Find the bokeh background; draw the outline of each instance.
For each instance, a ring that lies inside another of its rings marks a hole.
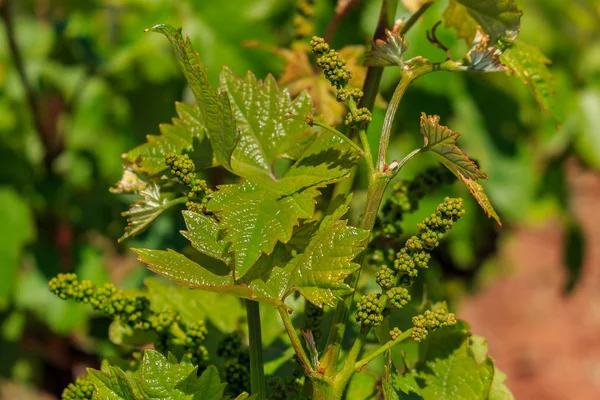
[[[259,77],[271,72],[280,78],[288,62],[278,48],[288,48],[294,39],[293,19],[298,15],[295,0],[239,0],[217,1],[187,0],[0,0],[1,23],[0,36],[0,399],[54,399],[71,379],[115,350],[107,337],[108,321],[80,305],[57,300],[47,289],[47,280],[59,272],[74,271],[98,284],[111,280],[123,288],[139,288],[148,273],[129,251],[128,247],[183,248],[178,218],[161,217],[145,234],[124,243],[116,243],[126,224],[120,216],[131,200],[107,191],[121,176],[121,154],[140,143],[175,115],[174,102],[192,99],[166,40],[157,35],[143,35],[143,29],[162,22],[183,27],[201,54],[214,83],[223,64],[241,76],[249,68]],[[421,111],[442,116],[441,122],[462,133],[461,145],[490,176],[484,186],[505,224],[500,230],[461,189],[450,189],[466,197],[468,216],[450,235],[428,276],[431,291],[449,298],[459,317],[470,321],[474,332],[488,338],[490,354],[509,378],[507,383],[518,399],[600,399],[600,147],[600,3],[596,0],[517,0],[524,13],[520,38],[538,47],[552,60],[557,118],[542,113],[526,86],[505,74],[467,75],[433,74],[422,78],[410,89],[399,113],[391,154],[398,157],[419,145],[418,120]],[[316,0],[315,33],[327,33],[334,47],[368,44],[379,13],[380,0],[351,1],[349,10],[331,26],[336,0]],[[447,1],[440,0],[408,36],[411,53],[442,61],[446,55],[427,41],[425,32],[439,20]],[[405,220],[410,227],[430,212],[445,193],[436,193],[422,200],[419,212]],[[467,50],[451,30],[440,27],[437,36],[459,57]],[[383,78],[381,103],[391,95],[399,73],[389,69]],[[409,179],[431,163],[408,163],[403,177]],[[385,110],[375,109],[371,132],[374,142]],[[415,1],[402,0],[397,17],[409,15]],[[351,50],[360,60],[361,48]]]

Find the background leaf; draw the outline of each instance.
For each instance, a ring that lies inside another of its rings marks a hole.
[[[505,50],[500,57],[500,61],[520,80],[530,88],[540,108],[555,119],[559,119],[557,107],[554,97],[555,93],[554,80],[547,66],[551,61],[537,48],[517,40]]]
[[[470,43],[475,36],[477,25],[481,26],[484,32],[489,35],[492,43],[494,43],[499,40],[510,41],[515,40],[519,33],[520,27],[520,20],[522,13],[514,0],[450,0],[450,4],[444,15],[446,26],[451,26],[456,28],[460,37],[465,38]]]

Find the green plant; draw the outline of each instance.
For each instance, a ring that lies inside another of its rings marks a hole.
[[[140,234],[167,209],[185,204],[183,215],[188,230],[180,232],[197,252],[184,254],[172,250],[132,249],[149,269],[187,288],[238,297],[246,307],[248,343],[244,349],[238,333],[225,336],[214,356],[204,347],[211,334],[203,322],[182,323],[181,310],[165,309],[150,287],[143,293],[122,292],[109,285],[100,289],[67,273],[51,280],[50,287],[60,297],[86,302],[111,317],[121,343],[129,348],[124,359],[103,365],[103,372],[89,370],[90,377],[66,389],[64,398],[85,398],[91,380],[98,398],[222,398],[226,389],[229,396],[267,398],[260,303],[276,308],[301,372],[289,373],[286,380],[271,380],[271,398],[341,399],[351,380],[371,362],[385,357],[381,386],[385,398],[445,398],[484,399],[510,395],[482,340],[471,335],[467,324],[457,320],[444,301],[432,301],[420,292],[421,306],[407,307],[416,301],[411,291],[443,237],[465,213],[462,199],[448,197],[417,226],[417,233],[404,241],[397,220],[416,209],[418,198],[453,180],[436,170],[395,186],[391,197],[384,201],[387,187],[409,161],[421,153],[431,154],[465,185],[488,216],[500,223],[500,219],[478,181],[488,177],[456,144],[458,133],[440,124],[440,117],[422,114],[419,124],[424,143],[399,161],[387,159],[396,113],[408,87],[422,76],[436,72],[511,72],[529,84],[541,108],[553,112],[552,89],[545,58],[539,51],[518,41],[521,12],[514,1],[451,0],[442,18],[470,46],[466,56],[456,61],[436,35],[436,25],[428,35],[429,42],[446,52],[446,61],[434,62],[420,56],[406,57],[409,46],[403,37],[436,1],[423,1],[413,15],[391,27],[397,2],[383,0],[376,38],[364,63],[369,67],[362,89],[350,86],[353,72],[347,61],[322,38],[314,36],[309,48],[347,113],[340,130],[324,122],[328,111],[323,106],[315,111],[309,95],[303,92],[293,99],[270,75],[261,82],[250,72],[242,79],[224,67],[218,88],[213,87],[197,52],[179,30],[160,24],[148,30],[164,34],[173,46],[177,60],[197,101],[195,105],[177,104],[178,118],[125,156],[123,177],[112,191],[141,195],[125,214],[129,222],[123,239]],[[369,129],[380,76],[384,67],[400,67],[401,78],[388,105],[381,133]],[[358,285],[362,266],[376,262],[375,281],[379,289],[371,290]],[[397,311],[405,312],[413,323],[396,326]],[[367,181],[366,194],[362,202],[353,193],[360,192],[359,177]],[[361,214],[354,226],[345,217],[352,208]],[[334,309],[326,323],[315,307]],[[310,2],[302,2],[302,17],[311,17]],[[304,37],[311,26],[303,20],[297,37]],[[305,311],[304,329],[298,330],[298,315]],[[137,349],[143,344],[155,344],[141,356]],[[228,388],[221,384],[218,368],[211,364],[219,364]],[[378,152],[371,151],[372,137],[378,137]],[[369,292],[354,302],[355,291]],[[320,342],[322,328],[330,329]]]

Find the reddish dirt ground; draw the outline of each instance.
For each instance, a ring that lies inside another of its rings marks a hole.
[[[508,376],[507,384],[517,400],[593,400],[600,399],[600,176],[590,172],[574,171],[570,168],[573,178],[570,183],[573,196],[570,203],[583,229],[586,239],[586,252],[581,280],[571,296],[564,296],[562,290],[566,277],[565,268],[562,263],[563,232],[560,223],[551,221],[537,227],[518,229],[509,241],[502,245],[501,258],[507,271],[504,276],[495,280],[475,295],[465,300],[459,312],[460,317],[470,322],[474,333],[485,336],[489,344],[489,352],[499,366]]]

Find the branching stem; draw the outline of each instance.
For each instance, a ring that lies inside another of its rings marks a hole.
[[[294,326],[290,318],[288,311],[282,306],[276,308],[277,309],[284,324],[287,333],[293,347],[294,348],[298,358],[298,361],[308,377],[312,377],[315,371],[312,369],[310,361],[306,353],[298,336]]]
[[[398,336],[395,340],[391,340],[384,344],[372,353],[360,360],[354,364],[354,372],[360,372],[368,363],[396,345],[411,337],[412,333],[412,328],[407,330]]]

